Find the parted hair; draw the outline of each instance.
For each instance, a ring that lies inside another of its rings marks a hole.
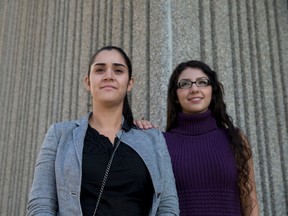
[[[90,69],[96,57],[101,51],[108,50],[108,51],[115,50],[119,52],[123,58],[128,68],[129,80],[131,80],[132,76],[132,65],[130,60],[128,56],[124,51],[122,48],[115,46],[105,46],[101,48],[92,55],[89,62],[88,73],[88,78],[90,74]],[[133,124],[133,116],[131,108],[129,103],[127,94],[126,93],[124,100],[122,113],[126,121],[131,128]]]

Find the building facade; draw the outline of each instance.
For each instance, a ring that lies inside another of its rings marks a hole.
[[[193,59],[202,60],[211,66],[218,74],[224,85],[226,103],[235,124],[244,130],[251,142],[253,153],[258,197],[260,204],[261,215],[281,216],[288,215],[288,53],[288,8],[286,0],[245,0],[241,1],[217,0],[83,0],[54,0],[50,1],[24,0],[0,0],[0,118],[1,122],[0,133],[0,215],[25,215],[26,203],[32,180],[36,157],[50,123],[81,117],[91,109],[91,100],[84,87],[83,78],[87,72],[90,54],[102,46],[111,44],[122,47],[129,55],[133,64],[133,72],[136,82],[134,89],[129,96],[135,118],[145,117],[164,129],[166,117],[166,100],[168,80],[173,68],[182,61]]]

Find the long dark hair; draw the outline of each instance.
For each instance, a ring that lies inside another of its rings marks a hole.
[[[191,61],[180,63],[175,69],[172,74],[170,78],[168,89],[167,106],[167,120],[166,131],[168,131],[176,124],[177,113],[181,112],[181,107],[180,103],[177,103],[178,100],[176,92],[178,87],[177,88],[178,79],[184,69],[189,68],[196,68],[202,70],[208,77],[210,81],[212,88],[212,98],[210,103],[209,108],[215,116],[218,127],[223,128],[227,128],[228,134],[235,157],[238,173],[238,184],[240,195],[241,200],[245,200],[246,208],[252,211],[252,200],[250,195],[252,190],[252,183],[249,177],[250,169],[248,162],[252,156],[252,152],[248,142],[242,131],[234,126],[232,119],[228,114],[226,109],[226,105],[223,98],[224,92],[223,85],[219,81],[216,73],[206,64],[200,61],[192,60]]]
[[[108,51],[115,50],[119,52],[123,58],[128,68],[129,81],[132,77],[132,65],[130,60],[126,53],[125,54],[124,50],[119,47],[115,46],[105,46],[101,48],[92,55],[89,62],[88,73],[88,78],[90,74],[90,69],[96,57],[101,51],[108,50]],[[124,100],[122,113],[127,123],[131,128],[133,124],[133,116],[131,108],[129,103],[127,94],[126,93]]]

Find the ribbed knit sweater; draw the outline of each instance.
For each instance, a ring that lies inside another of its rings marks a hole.
[[[237,173],[235,160],[230,145],[228,138],[227,130],[223,128],[218,127],[211,111],[209,110],[203,114],[190,115],[179,113],[177,117],[177,122],[172,129],[164,134],[171,157],[178,192],[181,216],[207,216],[211,215],[216,216],[237,216],[242,215],[241,211],[239,195],[237,187]]]

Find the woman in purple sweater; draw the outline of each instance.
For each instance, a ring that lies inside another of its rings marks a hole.
[[[180,216],[209,215],[234,216],[247,215],[254,216],[259,215],[259,210],[255,184],[251,149],[248,141],[246,137],[240,129],[234,126],[231,117],[227,114],[226,105],[223,99],[224,90],[222,85],[218,80],[217,75],[209,66],[202,62],[191,60],[193,61],[183,62],[176,67],[170,79],[168,90],[167,121],[166,131],[164,134],[171,157],[179,199],[180,211]],[[139,121],[137,123],[139,127],[148,127],[149,122]]]

